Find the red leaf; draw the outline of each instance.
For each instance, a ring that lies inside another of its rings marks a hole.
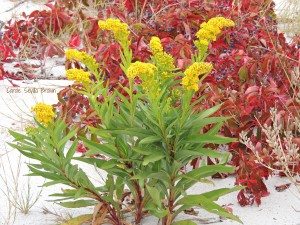
[[[75,48],[79,48],[82,42],[79,34],[73,34],[70,39],[69,42],[69,47]]]

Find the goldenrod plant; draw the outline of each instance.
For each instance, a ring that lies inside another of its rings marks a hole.
[[[47,105],[34,106],[36,127],[26,134],[19,134],[11,130],[11,134],[15,139],[11,146],[19,150],[22,154],[39,162],[29,165],[32,175],[44,177],[50,181],[45,186],[60,184],[68,185],[72,189],[64,189],[62,193],[54,194],[59,204],[66,207],[78,207],[95,206],[101,214],[100,221],[118,225],[130,223],[125,215],[132,214],[134,218],[133,224],[140,224],[145,216],[152,215],[160,219],[163,225],[197,224],[190,220],[176,221],[176,217],[185,210],[194,207],[200,207],[219,216],[241,222],[239,218],[214,202],[224,195],[241,189],[241,187],[224,188],[202,193],[188,194],[187,190],[199,182],[207,182],[209,177],[217,173],[233,173],[234,167],[226,165],[229,157],[228,153],[219,152],[208,147],[231,142],[236,140],[218,135],[220,129],[227,118],[211,116],[222,106],[218,105],[200,112],[193,109],[200,101],[191,103],[194,93],[198,90],[202,80],[212,71],[213,65],[204,61],[208,44],[216,39],[222,28],[235,25],[232,21],[219,16],[202,25],[197,35],[199,43],[199,53],[193,57],[193,63],[182,73],[175,68],[173,58],[165,52],[159,38],[154,36],[149,43],[153,55],[149,62],[132,61],[128,26],[117,19],[109,19],[99,22],[100,29],[112,31],[115,39],[121,46],[122,68],[129,81],[129,85],[120,87],[121,91],[110,89],[102,77],[96,61],[86,54],[75,50],[67,50],[67,58],[85,64],[87,70],[69,69],[66,76],[77,83],[74,89],[88,98],[90,104],[101,121],[97,126],[89,127],[89,136],[78,136],[75,128],[67,131],[64,119],[59,117],[59,112],[54,115]],[[95,185],[78,165],[74,164],[75,160],[90,164],[107,173],[105,184],[101,186]],[[214,165],[207,165],[205,159],[199,168],[190,170],[184,169],[194,158],[207,158],[205,157],[217,158],[219,163]],[[79,141],[83,142],[88,151],[81,158],[75,155],[76,147]],[[126,195],[133,199],[131,205],[125,202]],[[202,129],[208,125],[211,129]],[[205,42],[206,48],[200,47]]]

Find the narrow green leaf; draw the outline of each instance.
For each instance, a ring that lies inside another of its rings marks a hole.
[[[234,167],[230,166],[220,165],[206,165],[208,166],[203,166],[199,168],[193,170],[185,174],[180,175],[179,178],[181,177],[183,179],[180,179],[178,183],[177,182],[176,187],[179,192],[187,190],[189,188],[200,180],[207,177],[211,176],[217,173],[230,173],[234,172]]]
[[[62,202],[58,204],[60,205],[67,208],[79,208],[91,206],[95,206],[97,203],[96,201],[90,200],[78,200],[78,201]]]
[[[67,141],[68,141],[73,137],[75,136],[78,130],[78,129],[75,128],[73,129],[65,136],[59,141],[58,145],[58,149],[64,150],[60,148],[62,148],[66,145]]]
[[[237,191],[239,191],[245,188],[246,187],[240,186],[236,186],[232,188],[223,188],[219,189],[204,193],[202,195],[207,198],[213,201],[217,201],[219,198],[220,197],[227,194]]]
[[[150,144],[161,141],[161,137],[157,136],[149,136],[143,139],[138,143],[141,145],[146,144]]]
[[[220,206],[211,200],[202,195],[192,196],[192,197],[188,195],[184,197],[178,201],[178,205],[190,205],[191,207],[196,206],[198,206],[204,209],[209,212],[216,214],[222,217],[226,218],[242,223],[242,221],[236,216],[230,213]]]
[[[191,220],[180,220],[182,221],[177,221],[171,224],[174,225],[197,225],[197,223],[196,223]]]
[[[83,137],[81,137],[86,147],[90,149],[89,150],[85,155],[89,156],[97,154],[103,154],[109,157],[114,158],[119,158],[117,151],[113,145],[106,144],[102,144],[94,142]]]
[[[150,163],[158,161],[165,157],[165,154],[162,152],[157,152],[154,154],[152,154],[145,157],[143,161],[142,165],[146,166],[147,165]]]
[[[77,225],[86,224],[92,221],[93,219],[93,215],[91,214],[87,214],[85,215],[81,215],[74,218],[70,219],[66,221],[62,224],[60,225]]]
[[[158,207],[161,207],[161,203],[160,192],[156,187],[152,187],[148,185],[146,187],[152,199],[154,204]]]
[[[237,140],[238,139],[232,138],[230,138],[217,135],[203,134],[199,134],[201,135],[194,135],[187,138],[186,142],[192,143],[203,144],[207,143],[216,144],[225,144],[233,142]]]
[[[75,140],[72,144],[68,151],[66,155],[66,163],[70,163],[72,158],[73,158],[74,154],[75,154],[78,143],[78,140]]]

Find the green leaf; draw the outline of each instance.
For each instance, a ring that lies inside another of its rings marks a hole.
[[[242,186],[235,186],[237,187],[229,188],[223,188],[215,190],[201,194],[202,195],[207,198],[213,201],[217,201],[219,198],[220,197],[224,195],[228,194],[232,192],[239,191],[245,188]]]
[[[198,148],[193,149],[189,150],[186,150],[178,151],[175,156],[176,159],[181,159],[186,157],[195,156],[205,156],[213,158],[220,158],[218,159],[228,158],[228,153],[223,153],[207,148],[200,147]]]
[[[216,144],[225,144],[233,142],[237,140],[238,139],[232,138],[230,138],[217,135],[203,134],[199,134],[201,135],[194,135],[187,138],[186,142],[192,143],[203,144],[207,143]]]
[[[16,132],[12,130],[9,130],[10,135],[14,137],[15,140],[13,141],[18,141],[27,140],[32,141],[32,139],[26,135],[19,133]]]
[[[58,204],[60,205],[67,208],[79,208],[91,206],[95,206],[97,203],[96,201],[90,200],[77,200],[79,201],[76,201],[62,202]]]
[[[97,154],[103,154],[109,157],[114,158],[119,158],[117,151],[113,145],[107,144],[102,144],[94,142],[83,137],[80,138],[83,140],[84,144],[88,149],[89,147],[89,151],[84,154],[88,156],[89,156]]]
[[[221,108],[222,104],[218,104],[220,105],[217,105],[201,112],[196,115],[198,116],[194,119],[192,119],[188,120],[187,125],[186,123],[185,127],[191,127],[195,124],[199,123],[200,122],[205,118],[210,116],[216,112]]]
[[[145,208],[145,209],[151,213],[151,215],[153,215],[158,218],[160,219],[164,217],[168,214],[168,211],[165,209],[161,209],[157,208],[154,204],[150,203],[148,203]]]
[[[213,175],[217,173],[233,173],[235,168],[233,166],[219,165],[206,165],[208,166],[203,166],[199,168],[193,170],[185,174],[180,175],[180,177],[183,177],[191,179],[195,179],[204,178]]]
[[[60,225],[80,225],[85,224],[92,221],[93,217],[93,215],[91,214],[87,214],[85,215],[81,215],[76,217],[69,220],[68,220],[62,224]]]
[[[203,118],[200,120],[196,119],[198,120],[194,121],[191,127],[194,133],[195,132],[200,132],[198,131],[207,125],[212,124],[221,124],[221,125],[227,120],[232,117],[209,117],[207,118]]]
[[[71,138],[75,136],[78,130],[79,129],[75,129],[75,128],[73,129],[65,136],[59,141],[58,145],[58,149],[62,150],[63,152],[63,149],[62,149]]]
[[[149,136],[143,139],[138,143],[141,145],[146,144],[150,144],[161,141],[161,137],[157,136]]]
[[[217,173],[230,173],[234,172],[234,167],[230,166],[220,165],[206,165],[208,166],[203,166],[199,168],[193,170],[185,174],[180,175],[179,178],[181,177],[182,178],[176,185],[177,190],[179,193],[186,190],[190,187],[196,183],[200,180],[209,176],[211,176]]]
[[[220,206],[211,200],[202,195],[200,195],[194,196],[196,195],[191,196],[187,195],[178,201],[178,205],[188,205],[192,207],[194,206],[198,206],[204,209],[209,212],[216,214],[222,217],[226,218],[242,223],[242,221],[236,216],[230,213]]]
[[[152,153],[152,151],[150,151],[154,148],[150,146],[150,147],[145,146],[141,147],[134,146],[132,149],[134,151],[139,154],[144,155],[151,155]]]
[[[164,158],[165,156],[164,152],[157,152],[154,154],[152,154],[145,157],[143,161],[142,165],[146,166],[147,165],[150,163],[158,161]]]
[[[241,82],[245,82],[248,78],[248,70],[246,66],[243,66],[239,69],[238,74],[239,78]]]
[[[105,160],[94,158],[90,158],[78,157],[74,157],[74,160],[76,160],[84,162],[97,167],[106,171],[109,171],[109,169],[115,168],[118,163],[119,162],[114,159],[109,160]]]
[[[66,155],[66,163],[70,163],[72,158],[73,158],[74,154],[75,154],[78,142],[78,140],[75,140],[72,144]]]
[[[196,225],[198,224],[190,220],[180,220],[182,221],[177,221],[171,224],[174,225]]]
[[[49,172],[41,171],[36,169],[32,166],[28,165],[30,166],[28,166],[30,170],[33,173],[28,175],[30,175],[30,176],[34,175],[35,176],[39,176],[43,177],[47,179],[54,180],[54,181],[57,180],[64,180],[65,178],[57,174]]]
[[[160,192],[156,187],[152,187],[148,185],[146,187],[150,195],[151,199],[152,199],[154,204],[159,207],[161,207],[161,201],[162,199],[160,197]]]

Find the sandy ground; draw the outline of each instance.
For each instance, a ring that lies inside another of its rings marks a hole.
[[[5,143],[11,140],[7,131],[8,129],[23,130],[25,125],[31,122],[31,118],[30,109],[36,102],[43,101],[47,103],[56,103],[57,99],[56,94],[60,89],[69,84],[67,81],[41,80],[37,82],[31,81],[19,81],[13,82],[20,87],[14,87],[6,80],[0,82],[0,192],[0,225],[7,225],[11,224],[18,225],[55,225],[60,217],[66,217],[69,213],[73,216],[92,212],[92,209],[71,210],[62,208],[48,200],[52,200],[48,195],[61,189],[61,186],[40,189],[44,181],[42,178],[32,178],[28,181],[28,177],[24,176],[28,171],[26,165],[27,160],[23,157],[19,160],[20,154],[11,148]],[[288,182],[284,179],[276,177],[271,177],[266,183],[270,192],[270,196],[263,199],[261,207],[255,206],[240,207],[237,202],[235,192],[220,199],[219,203],[223,205],[229,205],[233,210],[234,214],[239,216],[245,225],[256,225],[260,224],[265,225],[300,225],[300,197],[293,186],[283,192],[277,192],[274,187]],[[28,215],[24,215],[18,209],[15,215],[13,209],[9,219],[9,203],[6,196],[8,192],[12,192],[16,183],[20,186],[16,188],[19,198],[26,195],[29,187],[33,199],[42,191],[37,203],[33,206]],[[1,0],[0,16],[0,20],[6,21],[24,11],[28,13],[36,9],[42,9],[41,5],[35,3],[27,2],[9,11],[16,3],[6,0]],[[199,215],[193,218],[200,224],[232,225],[238,224],[227,220],[220,220],[218,217],[198,209]],[[200,193],[211,189],[223,187],[234,187],[234,178],[230,177],[223,180],[214,180],[215,186],[205,185],[200,184],[194,187],[189,191],[192,193]],[[47,72],[61,75],[63,72],[63,68],[58,66],[52,61]],[[145,219],[142,224],[147,225],[156,225],[158,221],[151,217]],[[95,182],[101,179],[95,171],[88,173]],[[53,215],[44,212],[44,207],[58,215]],[[93,171],[93,169],[84,166],[85,170]],[[187,217],[186,215],[181,215],[179,219]],[[18,165],[20,165],[20,171],[18,174]],[[277,0],[274,2],[282,2],[282,0]]]

